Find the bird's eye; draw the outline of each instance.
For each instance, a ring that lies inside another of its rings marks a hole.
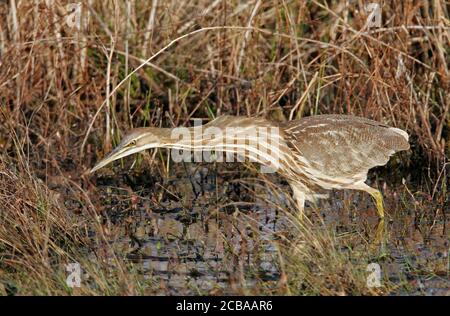
[[[136,144],[136,140],[132,140],[128,145],[129,147],[137,145]]]

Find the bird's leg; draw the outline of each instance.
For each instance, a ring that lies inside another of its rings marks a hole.
[[[378,249],[379,253],[379,255],[384,256],[386,253],[386,230],[387,228],[383,218],[380,218],[378,222],[375,234],[373,240],[370,244],[370,249],[374,251]]]
[[[362,190],[367,192],[372,196],[375,201],[378,214],[381,219],[385,218],[384,217],[383,197],[380,191],[376,189],[371,187],[364,183],[360,183],[356,186],[352,188]]]
[[[383,198],[381,192],[378,190],[376,190],[371,193],[372,196],[375,200],[378,213],[380,218],[383,219],[384,217],[384,213]]]
[[[378,224],[377,223],[377,228],[374,241],[381,244],[383,242],[385,234],[385,229],[386,229],[385,225],[384,218],[380,218]]]
[[[383,199],[382,195],[380,191],[376,189],[370,188],[371,190],[367,192],[370,193],[375,201],[378,214],[379,214],[380,219],[382,219],[384,218],[384,214]]]
[[[304,212],[305,198],[305,194],[297,184],[291,182],[290,184],[292,188],[293,192],[293,196],[297,203],[298,213],[299,211],[299,216],[300,220],[303,220]]]

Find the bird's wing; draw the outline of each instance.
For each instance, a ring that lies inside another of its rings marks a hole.
[[[212,127],[216,127],[225,128],[229,127],[236,128],[243,128],[254,129],[260,127],[274,127],[278,125],[262,117],[251,117],[239,116],[223,115],[216,118],[204,126]]]
[[[298,151],[299,155],[305,159],[311,167],[321,174],[327,177],[354,178],[357,174],[361,177],[365,176],[368,170],[376,166],[386,165],[391,155],[398,151],[409,149],[408,137],[407,133],[399,129],[390,127],[378,122],[359,117],[340,115],[322,115],[309,117],[294,121],[286,122],[281,125],[285,132],[284,136],[289,146]]]

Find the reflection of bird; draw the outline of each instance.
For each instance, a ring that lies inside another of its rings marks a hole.
[[[387,164],[390,156],[396,152],[409,149],[408,134],[402,130],[395,128],[364,118],[342,115],[319,115],[282,123],[275,123],[262,118],[252,118],[233,116],[222,116],[202,126],[180,130],[165,128],[138,128],[131,131],[114,150],[91,170],[91,173],[115,160],[146,149],[159,147],[179,149],[224,151],[230,153],[239,153],[253,160],[270,167],[285,176],[291,186],[300,211],[303,211],[305,200],[314,200],[323,196],[319,192],[324,189],[357,189],[370,193],[375,200],[379,216],[384,218],[383,200],[380,192],[364,183],[370,168]],[[188,132],[188,136],[181,139],[174,136],[175,131],[178,135]],[[214,137],[206,133],[207,130],[215,130]],[[235,128],[235,133],[225,131]],[[243,146],[247,149],[242,151]]]

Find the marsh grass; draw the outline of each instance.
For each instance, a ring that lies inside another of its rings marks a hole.
[[[100,191],[101,178],[87,176],[87,170],[117,143],[124,131],[133,126],[189,126],[193,117],[209,119],[222,114],[264,116],[279,121],[323,113],[341,113],[365,116],[407,130],[411,137],[411,151],[395,157],[386,168],[375,171],[382,178],[389,173],[398,182],[404,179],[406,189],[399,192],[383,191],[394,196],[393,209],[415,219],[415,227],[431,234],[443,225],[441,237],[447,234],[445,224],[448,213],[448,157],[450,153],[449,35],[449,13],[445,1],[392,2],[382,1],[382,28],[367,28],[364,2],[328,1],[148,1],[83,1],[80,28],[68,25],[67,1],[21,1],[0,2],[0,294],[147,294],[171,292],[151,275],[144,279],[140,270],[117,245],[126,221],[113,224],[112,215],[134,221],[132,213],[143,198],[128,184],[130,175],[108,177],[113,192],[119,186],[125,194],[118,197]],[[366,286],[366,264],[376,256],[365,249],[346,251],[353,238],[360,238],[360,234],[338,234],[336,226],[326,225],[320,220],[310,225],[291,218],[292,231],[277,243],[280,278],[277,282],[260,281],[257,287],[246,287],[241,273],[233,276],[230,288],[237,294],[390,294],[408,281],[393,283],[386,278],[383,289],[371,289]],[[134,170],[152,170],[143,191],[152,195],[147,204],[172,199],[164,180],[175,174],[165,151],[141,154]],[[67,275],[65,264],[78,261],[89,276],[82,288],[68,288],[65,282]],[[271,208],[291,219],[290,204],[280,203],[290,193],[284,189],[275,201],[260,197]],[[250,204],[267,188],[275,192],[279,184],[269,179],[260,189],[254,182],[245,188]],[[224,202],[240,210],[237,203],[217,193],[215,202],[221,211]],[[236,169],[247,179],[257,177],[257,170]],[[349,214],[356,211],[348,198],[344,210]],[[188,199],[183,202],[183,211],[196,204]],[[130,166],[130,159],[119,164],[125,169]],[[439,266],[429,270],[449,271]],[[206,294],[200,288],[195,293]]]
[[[266,179],[258,185],[255,179],[249,178],[243,184],[249,189],[245,195],[257,199],[246,204],[257,205],[271,214],[274,209],[282,225],[260,225],[260,213],[245,211],[242,193],[234,200],[218,200],[215,205],[187,198],[182,209],[174,223],[180,225],[180,221],[196,223],[202,227],[216,223],[216,233],[210,238],[211,227],[199,235],[171,232],[160,241],[177,241],[182,245],[190,240],[199,240],[207,244],[223,244],[223,250],[217,250],[223,255],[224,265],[229,268],[227,286],[212,284],[209,290],[201,288],[193,282],[180,293],[203,294],[221,294],[341,295],[380,295],[400,293],[416,293],[416,288],[409,280],[414,273],[443,278],[449,273],[445,263],[445,256],[439,259],[425,259],[423,265],[409,264],[407,269],[391,274],[383,274],[382,287],[367,287],[367,265],[374,262],[388,265],[396,248],[388,249],[374,241],[376,233],[376,215],[373,205],[352,207],[322,206],[308,208],[309,216],[301,221],[291,207],[296,204],[286,198],[285,188]],[[130,230],[134,238],[146,238],[138,235],[140,222],[148,220],[134,201],[147,197],[146,191],[127,198],[128,193],[118,193],[117,198],[109,188],[107,196],[102,198],[103,204],[114,208],[95,213],[84,207],[81,213],[68,211],[55,191],[51,190],[39,179],[31,175],[20,166],[1,161],[1,181],[0,254],[1,280],[4,295],[128,295],[178,293],[159,279],[157,271],[142,270],[142,262],[129,259],[142,253],[132,240],[128,241],[122,229]],[[401,198],[392,200],[390,192],[385,192],[386,199],[390,200],[388,237],[384,241],[396,245],[390,234],[403,235],[399,240],[409,240],[412,222],[416,220],[424,239],[445,238],[442,242],[430,244],[437,254],[444,247],[446,231],[442,225],[444,212],[440,203],[429,205],[430,200],[417,197],[414,201],[404,191]],[[71,288],[65,283],[69,274],[65,266],[70,263],[79,263],[83,270],[81,288]],[[278,277],[265,278],[259,262],[270,255],[276,267]],[[193,217],[190,210],[198,204],[202,208],[207,207],[198,220]],[[356,223],[369,220],[366,226],[341,221],[356,211]],[[421,258],[414,250],[417,239],[404,245],[410,248],[411,257]],[[417,204],[415,212],[423,212],[417,216],[411,216],[413,203]],[[270,200],[262,191],[268,188],[272,192]],[[337,215],[338,221],[332,219],[337,209],[345,215]],[[371,208],[374,220],[364,215]],[[157,234],[167,234],[160,225]],[[331,217],[327,223],[323,217],[324,212]],[[129,221],[138,228],[129,228]],[[175,182],[175,188],[181,187],[180,182]],[[276,251],[267,253],[268,246]],[[160,219],[166,219],[167,215],[159,215]],[[171,190],[167,183],[164,190]],[[138,211],[142,215],[131,215]],[[180,192],[175,189],[174,197]]]

